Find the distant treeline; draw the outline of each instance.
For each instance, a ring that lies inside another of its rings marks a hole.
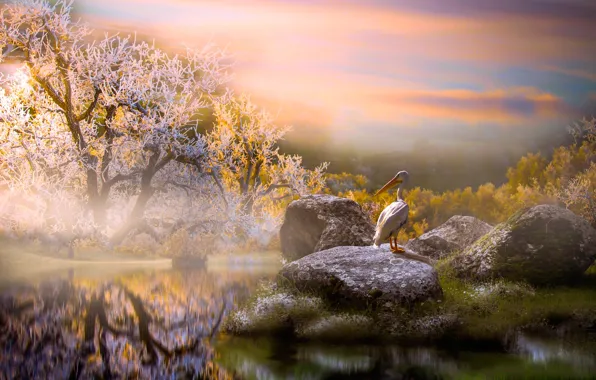
[[[568,208],[587,219],[596,227],[596,138],[594,120],[583,122],[581,136],[576,136],[577,142],[556,148],[548,156],[539,152],[526,154],[510,167],[497,175],[497,171],[502,163],[490,162],[490,151],[484,156],[479,155],[471,161],[469,156],[445,156],[445,161],[425,157],[426,151],[421,151],[416,162],[416,151],[411,152],[410,161],[419,165],[420,171],[405,165],[397,165],[394,160],[379,161],[380,170],[373,173],[374,181],[362,174],[341,173],[327,175],[327,192],[356,200],[375,222],[383,208],[395,200],[395,192],[375,197],[371,194],[390,178],[396,170],[407,167],[415,181],[405,193],[405,199],[410,207],[409,225],[399,234],[402,241],[416,236],[443,223],[453,215],[472,215],[494,225],[503,221],[520,208],[543,203],[557,203]],[[465,180],[468,169],[477,175],[467,183],[475,183],[486,178],[504,178],[502,182],[487,181],[478,186],[467,186],[441,191]],[[432,190],[420,183],[438,184]]]
[[[291,138],[297,134],[290,133],[287,140],[280,143],[280,151],[289,154],[298,154],[303,157],[303,162],[306,167],[316,166],[321,162],[331,162],[327,172],[361,174],[367,177],[368,181],[366,187],[369,191],[382,185],[399,170],[408,170],[411,176],[411,185],[440,192],[469,186],[476,187],[489,182],[498,186],[507,182],[507,169],[513,165],[528,152],[539,152],[545,158],[552,157],[555,147],[573,144],[573,138],[565,128],[556,128],[540,134],[536,132],[533,138],[529,131],[524,134],[516,132],[505,138],[501,137],[493,140],[469,141],[435,142],[421,139],[417,141],[408,149],[378,154],[363,151],[354,146],[337,146],[333,140],[320,131],[309,135],[318,136],[316,141],[311,138],[307,141]]]

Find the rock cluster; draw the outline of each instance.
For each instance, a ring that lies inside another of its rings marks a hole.
[[[446,276],[456,275],[477,283],[466,283],[467,290],[466,299],[475,301],[479,307],[492,308],[491,299],[516,300],[535,296],[535,289],[530,285],[551,285],[571,282],[581,276],[596,258],[596,232],[588,222],[568,210],[551,205],[542,205],[522,210],[494,228],[484,222],[469,216],[454,216],[442,225],[407,243],[405,254],[393,254],[386,243],[377,248],[372,246],[374,228],[356,202],[331,196],[320,195],[301,198],[289,206],[281,233],[283,256],[291,261],[283,266],[271,291],[229,317],[227,330],[234,333],[249,333],[267,330],[291,330],[296,336],[306,339],[340,340],[391,337],[411,339],[439,339],[460,330],[464,320],[457,309],[442,309],[443,294],[437,270],[420,259],[447,259],[443,263]],[[424,303],[430,306],[431,313],[403,315],[404,310],[422,310],[412,307]]]

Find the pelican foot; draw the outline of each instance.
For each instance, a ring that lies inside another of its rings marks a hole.
[[[393,248],[390,250],[394,253],[404,253],[405,251],[405,249],[401,247],[397,246]]]

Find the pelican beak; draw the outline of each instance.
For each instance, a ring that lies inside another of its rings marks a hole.
[[[376,192],[374,196],[376,196],[384,192],[398,184],[402,183],[403,180],[400,178],[395,177],[392,179],[384,185],[381,189]]]

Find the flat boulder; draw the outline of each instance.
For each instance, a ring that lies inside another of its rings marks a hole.
[[[457,215],[452,217],[440,226],[427,232],[419,237],[411,240],[406,243],[405,248],[415,252],[420,255],[426,256],[436,260],[443,258],[455,251],[459,251],[466,248],[491,230],[492,226],[472,216],[463,216]]]
[[[292,202],[286,210],[284,222],[280,230],[280,238],[282,253],[285,258],[291,261],[301,258],[312,253],[339,246],[365,246],[372,245],[372,241],[375,231],[374,227],[359,204],[351,200],[330,195],[309,195]]]
[[[391,253],[387,246],[376,248],[372,246],[361,247],[345,246],[317,252],[285,265],[280,272],[278,281],[288,283],[300,291],[315,294],[335,304],[356,308],[366,308],[372,305],[391,303],[395,305],[408,306],[431,299],[441,299],[442,292],[436,270],[430,265],[395,254]]]
[[[525,281],[538,285],[555,284],[573,281],[583,274],[596,258],[596,232],[587,221],[566,209],[551,205],[541,205],[519,211],[508,220],[500,224],[461,253],[453,258],[451,265],[459,277],[480,280],[503,278],[515,281]]]

